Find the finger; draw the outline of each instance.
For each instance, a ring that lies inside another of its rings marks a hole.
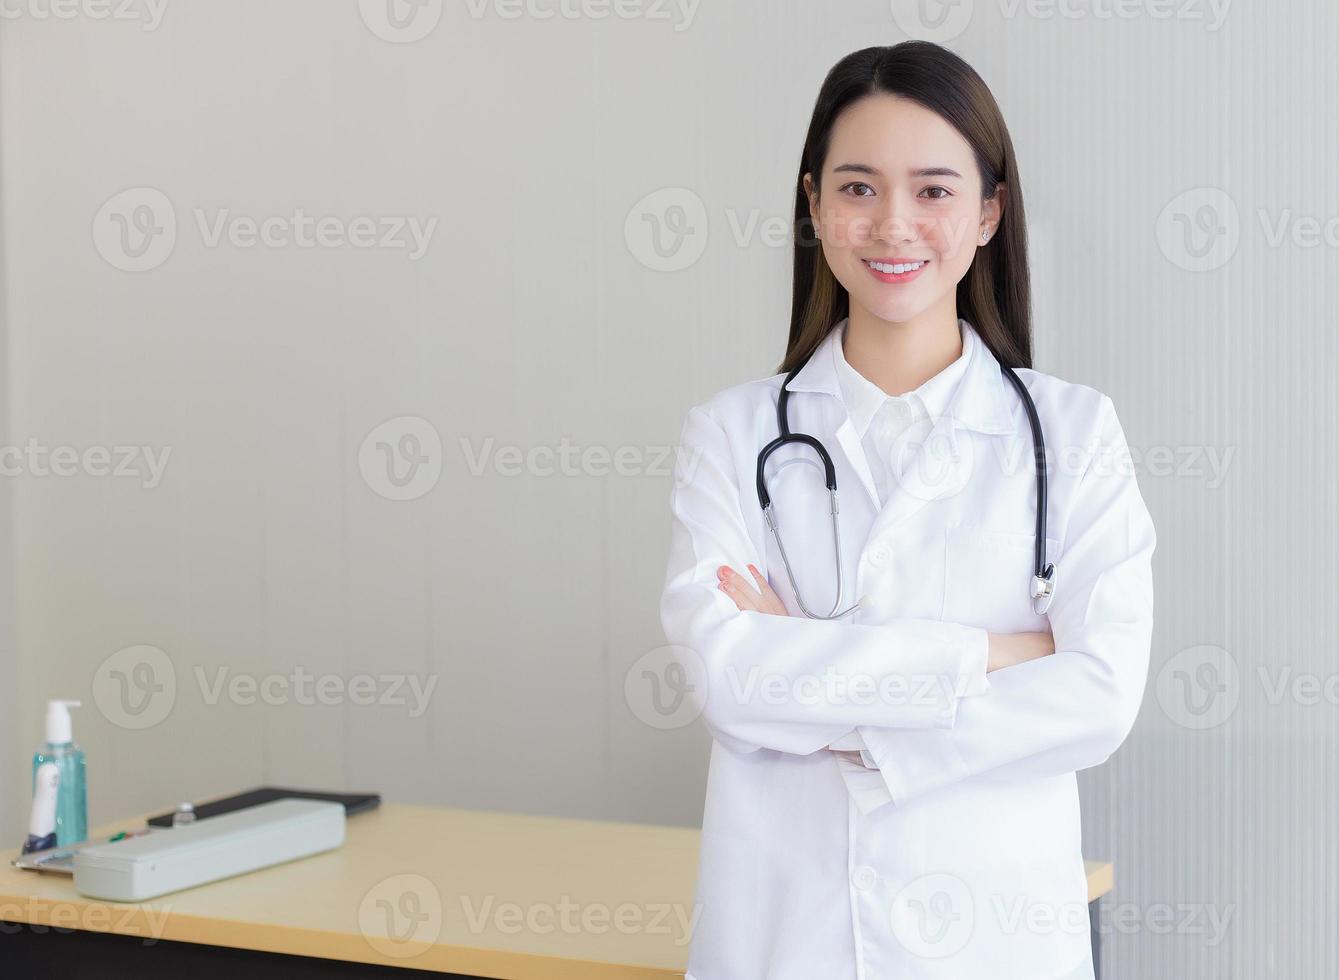
[[[718,572],[718,576],[721,580],[721,587],[736,603],[739,608],[763,612],[763,596],[751,589],[743,578],[731,568],[723,566]]]
[[[741,611],[763,611],[758,606],[758,601],[746,591],[731,581],[724,581],[719,584],[718,588],[729,596]]]
[[[788,614],[784,604],[765,578],[754,565],[750,564],[747,567],[759,588],[764,606],[771,612],[783,615]]]

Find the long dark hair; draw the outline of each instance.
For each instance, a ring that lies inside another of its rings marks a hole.
[[[1031,311],[1023,200],[1012,142],[996,101],[983,80],[961,57],[932,42],[913,40],[890,46],[864,48],[843,58],[829,72],[818,95],[805,142],[796,185],[793,292],[789,345],[779,371],[787,372],[805,361],[834,325],[849,313],[849,295],[826,263],[820,243],[813,235],[814,223],[804,185],[804,173],[811,173],[818,193],[834,122],[848,105],[868,95],[884,93],[906,97],[935,112],[956,128],[973,150],[981,176],[983,200],[993,197],[1001,181],[1009,188],[1000,224],[988,244],[979,249],[968,271],[957,287],[957,314],[971,323],[1003,366],[1031,367]]]

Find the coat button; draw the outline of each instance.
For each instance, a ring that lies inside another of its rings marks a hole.
[[[873,868],[869,866],[862,866],[853,873],[852,882],[855,888],[862,891],[866,891],[872,888],[875,884],[877,880],[877,874]]]
[[[870,564],[877,567],[880,567],[886,564],[891,556],[888,548],[884,546],[877,546],[869,552],[868,560]]]

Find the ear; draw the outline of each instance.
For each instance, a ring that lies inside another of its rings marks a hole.
[[[994,238],[1002,220],[1004,208],[1007,202],[1008,188],[1006,184],[1001,183],[996,186],[995,194],[990,198],[983,201],[981,221],[980,227],[978,232],[977,245],[981,245],[980,234],[988,231],[991,238]]]
[[[814,182],[812,173],[804,173],[803,178],[803,188],[809,203],[810,216],[813,226],[815,237],[820,237],[818,202],[818,192]]]

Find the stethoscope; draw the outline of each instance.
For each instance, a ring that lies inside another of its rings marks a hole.
[[[778,437],[765,445],[758,455],[756,476],[757,494],[766,523],[774,538],[797,602],[807,618],[829,620],[844,617],[864,604],[862,599],[838,613],[844,591],[839,524],[839,510],[835,468],[828,452],[815,436],[790,431],[788,416],[789,384],[808,362],[807,358],[786,375],[781,387],[777,404]],[[837,596],[831,611],[825,615],[813,613],[804,602],[778,528],[764,476],[765,463],[774,451],[787,444],[802,444],[812,448],[822,463],[830,499],[837,583]],[[1029,418],[1033,444],[1036,479],[1036,512],[1033,573],[1030,591],[1034,613],[1041,616],[1049,609],[1055,588],[1055,568],[1045,561],[1045,542],[1047,499],[1047,470],[1042,429],[1034,404],[1025,386],[1011,368],[1001,364],[1001,370],[1019,393]]]

